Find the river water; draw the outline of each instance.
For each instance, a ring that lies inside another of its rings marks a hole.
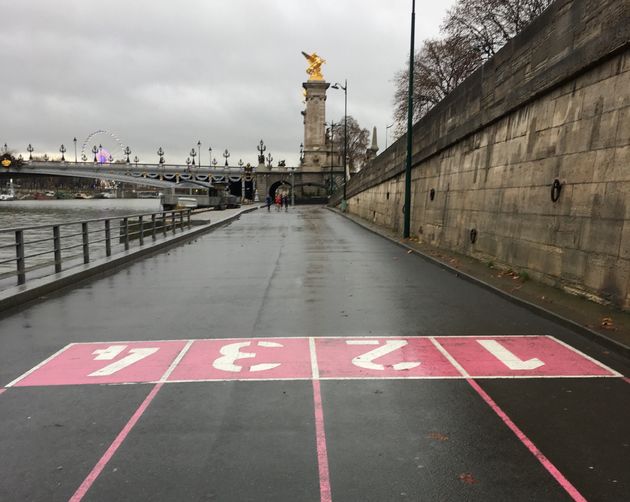
[[[2,232],[2,229],[65,223],[82,220],[124,216],[133,214],[159,212],[161,208],[159,199],[89,199],[83,200],[6,201],[0,201],[0,262],[15,258],[15,232]],[[15,261],[0,264],[0,290],[15,283]],[[29,242],[52,238],[52,231],[49,227],[44,229],[36,229],[25,232],[25,241]],[[52,250],[52,241],[47,241],[25,246],[27,254]],[[26,260],[27,270],[52,260],[52,252]],[[61,228],[61,236],[80,232],[80,224]],[[64,239],[64,245],[81,244],[81,235]],[[103,254],[104,245],[93,247],[96,254],[93,258]],[[74,256],[81,253],[81,247],[65,253]],[[27,273],[27,277],[40,276],[43,272],[36,271]],[[90,231],[95,227],[101,228],[102,223],[90,225]],[[112,236],[118,231],[116,226],[112,225]]]

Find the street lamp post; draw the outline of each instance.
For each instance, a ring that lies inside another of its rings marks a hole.
[[[61,153],[62,154],[61,159],[62,162],[65,162],[65,152],[67,151],[65,146],[62,144],[59,149],[59,150]]]
[[[126,163],[129,164],[130,162],[130,154],[132,153],[130,147],[128,146],[126,146],[124,150],[124,154],[126,155]]]
[[[74,147],[74,151],[75,163],[79,162],[78,161],[77,152],[77,139],[75,136],[73,139]]]
[[[411,26],[410,47],[409,83],[408,98],[407,137],[407,153],[405,175],[404,219],[403,238],[410,238],[411,188],[411,174],[412,152],[412,137],[413,103],[413,84],[414,62],[414,48],[415,26],[415,0],[412,0]]]
[[[225,167],[228,167],[228,159],[230,156],[230,154],[227,148],[226,148],[224,152],[223,151],[223,155],[225,159]]]
[[[32,153],[34,150],[34,149],[30,143],[29,144],[27,148],[28,153],[29,151],[29,161],[32,161]]]
[[[198,139],[197,146],[198,147],[197,151],[199,155],[199,157],[198,166],[201,167],[202,163],[201,145],[201,141],[199,140]]]
[[[98,150],[98,149],[95,144],[92,148],[92,153],[94,154],[94,158],[93,162],[96,163],[98,162],[97,156]]]
[[[159,158],[159,164],[162,165],[165,163],[164,154],[162,147],[159,147],[159,148],[156,153],[158,154]]]
[[[344,145],[343,168],[344,172],[343,195],[343,200],[342,209],[345,210],[345,206],[347,197],[347,191],[346,187],[347,183],[347,90],[348,88],[347,79],[345,79],[345,84],[343,87],[340,83],[336,83],[331,87],[337,89],[342,89],[344,92]]]
[[[295,206],[295,202],[294,183],[294,172],[296,168],[294,167],[289,167],[290,172],[291,186],[291,207]]]
[[[194,148],[192,148],[190,154],[190,155],[192,158],[192,163],[191,161],[192,166],[195,166],[195,157],[197,154]]]
[[[208,148],[209,154],[209,167],[212,163],[212,148],[210,147]]]
[[[330,127],[331,135],[330,140],[331,146],[331,150],[330,173],[330,195],[332,198],[333,190],[333,170],[334,148],[334,128],[336,124],[333,122],[331,122]]]
[[[267,165],[270,170],[272,167],[272,161],[274,160],[270,152],[269,152],[266,159],[267,159]]]

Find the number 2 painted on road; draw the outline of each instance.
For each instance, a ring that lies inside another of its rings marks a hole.
[[[109,376],[155,353],[160,349],[157,348],[140,348],[136,349],[131,349],[128,355],[119,360],[112,363],[99,370],[92,372],[87,376]],[[99,349],[94,351],[92,355],[96,355],[95,360],[110,360],[114,359],[128,347],[125,345],[113,345],[105,349]]]
[[[384,365],[372,362],[376,359],[402,348],[409,343],[405,340],[386,340],[383,345],[368,352],[360,355],[352,359],[352,363],[357,366],[366,369],[382,371],[386,369]],[[420,362],[401,362],[391,365],[393,369],[398,371],[411,369],[420,365]],[[381,342],[377,340],[349,340],[345,342],[349,345],[380,345]]]

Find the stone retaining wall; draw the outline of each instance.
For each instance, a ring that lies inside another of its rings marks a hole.
[[[557,0],[544,14],[414,126],[411,230],[421,241],[525,272],[536,279],[630,308],[630,2],[623,0]],[[351,180],[348,187],[348,210],[372,222],[402,231],[406,137],[402,137]],[[553,203],[550,190],[555,179],[562,183],[558,200]],[[471,243],[471,230],[477,239]]]

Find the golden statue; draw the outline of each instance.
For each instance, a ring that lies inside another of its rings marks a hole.
[[[308,80],[324,80],[323,76],[321,72],[321,67],[326,61],[317,55],[316,53],[308,54],[302,51],[302,53],[309,63],[306,73],[310,76]]]

